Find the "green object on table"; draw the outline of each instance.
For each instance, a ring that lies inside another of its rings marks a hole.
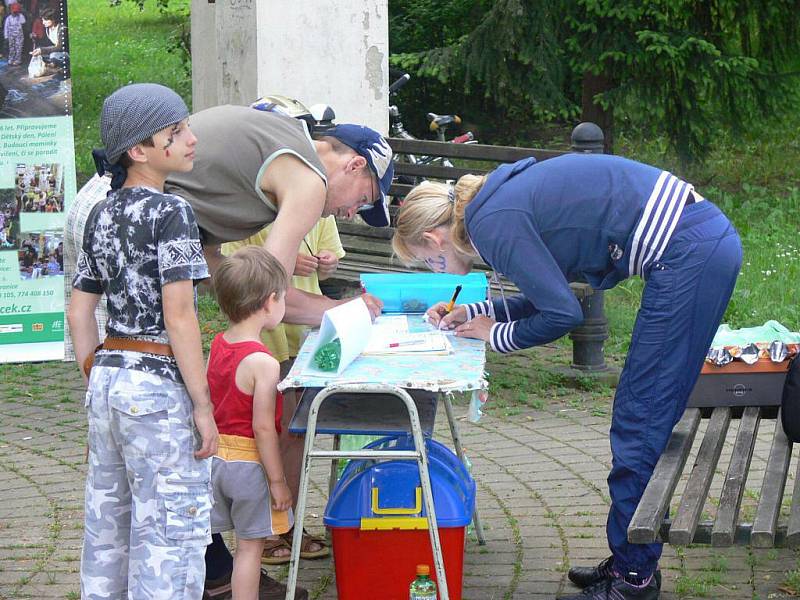
[[[780,341],[786,344],[791,343],[800,343],[800,333],[791,331],[779,322],[770,320],[759,326],[737,329],[732,329],[726,324],[720,325],[712,342],[711,347],[732,346],[744,346],[751,343]]]
[[[341,341],[337,338],[323,345],[316,351],[313,358],[314,362],[319,370],[329,372],[337,370],[341,359]]]

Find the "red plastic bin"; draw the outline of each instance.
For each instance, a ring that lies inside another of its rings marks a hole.
[[[377,462],[369,460],[358,460],[349,464],[333,492],[326,508],[324,522],[331,532],[338,596],[339,600],[408,600],[410,583],[415,579],[417,564],[429,564],[432,578],[436,576],[426,514],[423,504],[417,463],[410,461]],[[475,483],[452,451],[436,441],[426,440],[433,497],[450,600],[461,600],[466,527],[471,520],[475,497]],[[414,447],[410,438],[400,436],[396,438],[386,438],[368,446],[372,448],[405,450]]]
[[[431,577],[436,581],[436,575],[428,530],[361,531],[357,528],[331,528],[332,536],[338,600],[408,600],[410,584],[416,575],[416,564],[430,564]],[[465,527],[439,528],[450,600],[460,600],[462,596],[463,564],[465,537]]]

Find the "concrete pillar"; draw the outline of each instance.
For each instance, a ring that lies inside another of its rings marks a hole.
[[[192,58],[192,111],[196,112],[218,104],[218,74],[216,40],[216,4],[207,0],[192,0],[191,7],[191,36]]]
[[[354,122],[368,125],[385,133],[388,129],[388,0],[338,0],[334,4],[298,0],[222,0],[212,3],[207,0],[192,0],[192,42],[194,110],[222,103],[247,104],[262,95],[277,94],[295,98],[308,106],[323,102],[334,108],[338,122]]]

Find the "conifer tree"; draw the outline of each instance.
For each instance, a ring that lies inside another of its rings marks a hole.
[[[438,47],[393,55],[392,61],[421,75],[436,79],[452,89],[463,89],[465,99],[474,93],[490,99],[512,119],[567,120],[592,120],[605,129],[609,146],[613,140],[615,115],[650,133],[665,134],[684,161],[703,159],[721,129],[748,129],[792,106],[800,65],[800,0],[556,0],[548,3],[529,0],[499,0],[479,5],[482,10],[473,27],[461,35],[452,35]],[[434,0],[394,0],[389,7],[405,4],[406,10],[432,4]],[[441,14],[446,14],[446,6],[464,1],[437,2]]]

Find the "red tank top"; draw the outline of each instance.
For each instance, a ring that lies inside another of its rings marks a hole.
[[[252,425],[253,417],[253,395],[244,394],[236,385],[235,380],[236,370],[243,359],[253,353],[260,352],[270,354],[266,346],[259,342],[249,341],[234,343],[227,342],[221,333],[216,335],[211,345],[207,376],[211,398],[214,408],[214,416],[219,433],[254,438]],[[280,434],[283,403],[282,392],[276,392],[275,421],[276,431]]]

